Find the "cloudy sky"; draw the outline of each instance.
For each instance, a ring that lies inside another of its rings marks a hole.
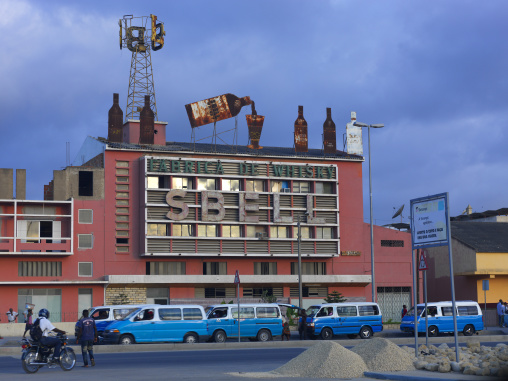
[[[291,146],[298,105],[304,105],[304,114],[309,126],[309,148],[319,148],[326,107],[331,107],[337,130],[339,150],[351,110],[357,112],[358,121],[369,124],[384,123],[386,128],[371,131],[374,218],[377,225],[390,223],[394,208],[405,203],[404,222],[408,221],[409,199],[449,191],[451,215],[459,215],[469,203],[476,212],[507,207],[508,171],[508,103],[508,22],[508,2],[504,0],[475,1],[343,0],[169,1],[46,1],[0,0],[0,30],[2,49],[0,56],[0,168],[25,168],[27,172],[27,199],[43,199],[43,188],[53,177],[52,171],[66,166],[66,142],[70,143],[71,162],[87,136],[107,136],[107,115],[114,91],[120,93],[120,103],[125,112],[131,53],[118,45],[118,19],[127,14],[143,17],[154,13],[166,25],[165,47],[152,55],[159,120],[168,122],[167,141],[190,141],[191,132],[184,105],[227,92],[254,99],[258,113],[266,116],[260,145]],[[364,165],[364,219],[369,220],[368,161]],[[248,143],[243,110],[239,119],[239,145]],[[234,120],[224,121],[222,128],[234,126]],[[365,133],[364,147],[367,161],[367,141]]]

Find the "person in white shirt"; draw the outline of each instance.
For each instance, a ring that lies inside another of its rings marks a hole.
[[[54,327],[48,319],[50,314],[48,310],[43,308],[39,312],[39,325],[42,331],[42,337],[40,341],[44,345],[50,347],[54,347],[53,357],[51,361],[54,361],[58,359],[60,355],[60,351],[62,343],[60,339],[53,336],[49,336],[49,332],[55,332],[65,334],[66,332]]]
[[[8,318],[8,322],[11,323],[15,323],[18,315],[18,313],[11,308],[10,308],[8,312],[6,314]]]

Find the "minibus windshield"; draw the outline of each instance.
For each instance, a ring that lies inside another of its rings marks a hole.
[[[422,307],[418,306],[417,308],[417,312],[418,316],[420,316],[424,309],[423,305]],[[414,316],[414,308],[412,307],[407,313],[405,316]]]
[[[321,308],[320,306],[310,306],[307,310],[306,312],[308,317],[314,317],[315,315]]]

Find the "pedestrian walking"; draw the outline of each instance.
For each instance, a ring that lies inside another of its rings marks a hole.
[[[13,308],[10,308],[8,312],[6,314],[8,318],[8,322],[11,323],[15,323],[18,315],[19,314],[15,311],[13,311]]]
[[[405,305],[403,305],[403,307],[401,311],[401,319],[407,314],[408,310],[407,311],[407,306]]]
[[[27,332],[29,332],[33,324],[32,317],[33,313],[32,309],[28,309],[26,314],[25,323],[25,330],[23,336],[24,339],[25,337]]]
[[[504,322],[504,313],[503,309],[504,305],[502,299],[500,299],[498,305],[497,303],[497,307],[498,323],[499,327],[502,327]]]
[[[88,355],[90,358],[91,366],[95,366],[95,362],[93,352],[93,348],[94,342],[97,342],[97,329],[95,324],[95,320],[89,316],[89,311],[85,309],[83,312],[83,318],[77,322],[77,326],[78,330],[76,343],[81,342],[81,347],[83,359],[84,364],[83,367],[88,367]]]
[[[300,317],[299,326],[299,330],[300,340],[307,340],[307,314],[305,309],[300,309],[299,312]]]

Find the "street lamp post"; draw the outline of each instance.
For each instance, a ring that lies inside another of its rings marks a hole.
[[[298,245],[298,271],[299,291],[299,307],[302,308],[302,280],[301,259],[301,252],[300,248],[301,238],[301,232],[300,215],[297,216],[297,221],[298,239],[297,241]],[[304,216],[308,216],[308,212],[306,212]]]
[[[370,135],[370,128],[383,128],[385,124],[374,124],[370,125],[358,122],[354,122],[355,126],[368,128],[368,141],[369,163],[369,183],[370,205],[370,230],[371,252],[371,266],[372,288],[372,302],[376,302],[375,272],[374,259],[374,251],[373,228],[373,217],[372,194],[372,188],[371,165],[371,153],[370,144],[371,140]]]

